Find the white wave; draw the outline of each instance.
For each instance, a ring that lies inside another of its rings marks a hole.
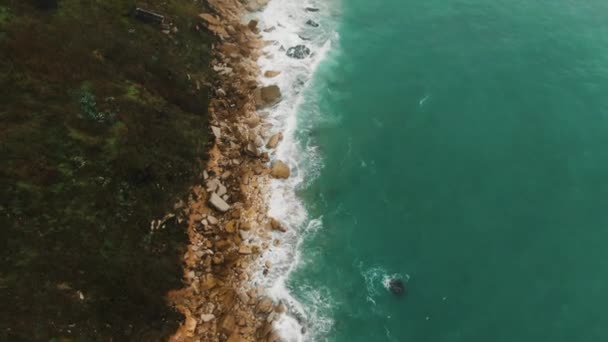
[[[365,269],[362,263],[358,265],[362,273],[361,274],[364,279],[367,291],[369,297],[373,299],[377,297],[382,293],[382,289],[386,290],[386,291],[390,290],[390,284],[391,280],[396,279],[400,279],[405,281],[405,282],[409,281],[410,277],[408,274],[403,275],[398,273],[391,273],[382,267],[378,266],[375,266]]]
[[[273,159],[280,159],[291,167],[290,179],[271,182],[268,196],[269,216],[276,218],[288,228],[287,232],[276,235],[281,241],[280,246],[270,248],[264,254],[264,260],[260,260],[259,265],[270,259],[273,268],[267,275],[251,279],[255,284],[266,288],[269,296],[287,306],[289,314],[280,317],[274,324],[274,328],[285,342],[301,342],[314,339],[329,331],[333,323],[329,314],[332,303],[327,292],[321,289],[297,288],[301,302],[293,296],[287,285],[290,274],[306,261],[299,248],[305,236],[322,227],[322,218],[311,219],[296,192],[297,187],[304,186],[320,173],[321,165],[318,147],[311,145],[302,146],[297,134],[302,128],[299,124],[297,115],[303,105],[311,106],[310,110],[319,110],[314,105],[315,97],[306,95],[315,71],[326,57],[338,38],[334,30],[335,26],[328,14],[333,11],[332,7],[338,0],[327,1],[271,0],[264,10],[256,15],[264,40],[273,42],[263,49],[263,56],[257,61],[262,72],[269,70],[281,71],[279,75],[273,78],[260,77],[259,82],[264,85],[277,84],[281,90],[283,100],[270,110],[267,119],[273,126],[274,131],[283,133],[283,140],[275,151],[268,151]],[[288,48],[302,44],[311,49],[311,55],[303,59],[290,58],[285,54]],[[317,28],[306,24],[309,19],[319,24]],[[305,11],[306,7],[319,8],[318,12]],[[304,36],[312,39],[303,40]]]

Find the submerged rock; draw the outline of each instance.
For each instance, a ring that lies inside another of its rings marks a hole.
[[[319,10],[318,8],[308,7],[306,7],[305,10],[309,12],[318,12]]]
[[[406,288],[405,284],[402,279],[394,278],[389,281],[389,291],[394,294],[399,296],[405,294],[406,292]]]
[[[311,52],[309,48],[304,45],[297,45],[289,48],[286,53],[288,57],[299,59],[303,59],[309,56]]]
[[[312,20],[308,20],[307,19],[306,24],[312,27],[318,27],[319,25],[319,24]]]

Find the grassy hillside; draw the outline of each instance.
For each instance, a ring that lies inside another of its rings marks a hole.
[[[171,220],[166,228],[151,234],[150,221],[163,216],[184,193],[194,177],[199,175],[208,142],[207,114],[211,38],[199,24],[197,14],[204,9],[202,1],[190,0],[154,1],[106,0],[0,0],[0,304],[0,341],[37,340],[157,340],[172,332],[180,316],[164,303],[165,292],[180,285],[181,274],[180,259],[185,242],[184,229]],[[143,20],[133,13],[136,5],[165,15],[164,24]]]

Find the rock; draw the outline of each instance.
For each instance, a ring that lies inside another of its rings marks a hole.
[[[273,218],[271,218],[270,223],[272,229],[280,231],[285,232],[286,230],[281,223],[277,220]]]
[[[281,140],[283,139],[283,137],[282,133],[279,132],[270,137],[267,144],[266,145],[267,148],[272,149],[276,148]]]
[[[256,100],[256,104],[258,108],[270,107],[274,105],[280,101],[282,96],[280,89],[277,85],[271,85],[256,89],[254,95]]]
[[[260,123],[260,119],[258,116],[254,115],[250,117],[246,120],[247,125],[251,128],[253,128],[257,127]]]
[[[268,70],[264,73],[264,77],[271,78],[273,78],[277,76],[281,73],[280,71]]]
[[[211,273],[207,274],[201,279],[200,288],[203,290],[207,290],[211,289],[217,285],[217,282]]]
[[[228,211],[230,209],[230,205],[227,204],[221,197],[214,193],[212,193],[209,200],[209,203],[215,208],[219,211],[224,212]]]
[[[208,223],[212,225],[216,225],[219,222],[218,219],[211,215],[208,215],[207,218]]]
[[[221,197],[227,193],[227,188],[222,184],[218,182],[218,186],[216,190],[217,195]]]
[[[258,22],[257,20],[250,20],[247,26],[251,31],[255,33],[259,32],[259,29],[257,28]]]
[[[256,136],[255,140],[254,141],[254,145],[255,143],[256,147],[262,147],[264,145],[264,141],[260,136]]]
[[[215,126],[211,126],[211,128],[212,132],[217,139],[221,139],[221,132],[220,128]]]
[[[251,224],[249,222],[243,221],[242,221],[240,225],[240,229],[243,230],[247,231],[251,229]]]
[[[318,8],[308,7],[306,7],[305,10],[309,12],[318,12],[319,10]]]
[[[231,234],[236,232],[236,227],[237,225],[235,220],[230,220],[232,221],[227,222],[225,226],[225,230],[226,232]]]
[[[394,294],[399,296],[405,294],[406,292],[406,288],[405,284],[402,279],[396,278],[394,278],[389,280],[389,291]]]
[[[272,311],[274,305],[271,299],[267,297],[265,297],[259,301],[256,308],[258,312],[264,313],[268,313]]]
[[[290,170],[288,166],[283,162],[279,160],[272,162],[270,173],[272,177],[277,178],[284,179],[289,178],[290,174]]]
[[[258,149],[255,145],[254,143],[250,142],[247,146],[245,152],[250,155],[254,157],[259,157],[260,155],[260,153]]]
[[[245,338],[238,334],[238,332],[234,332],[228,339],[226,342],[249,342],[249,340],[245,339]]]
[[[312,27],[318,27],[319,25],[319,24],[312,20],[308,20],[307,19],[306,24]]]
[[[288,57],[299,59],[303,59],[309,56],[311,52],[309,48],[304,45],[297,45],[289,48],[286,53]]]
[[[214,25],[221,25],[221,24],[220,20],[216,18],[216,17],[209,13],[203,13],[199,14],[199,17],[204,20],[209,24]]]
[[[286,306],[282,303],[281,303],[277,306],[276,311],[279,313],[285,313],[287,310]]]
[[[267,268],[271,268],[272,264],[273,263],[269,260],[266,260],[265,263],[265,267]]]
[[[227,315],[222,322],[221,327],[221,328],[224,332],[228,334],[233,332],[235,328],[236,324],[234,316],[230,315]]]
[[[252,12],[260,11],[262,9],[266,6],[269,0],[250,0],[246,5],[246,9]]]
[[[241,245],[239,248],[239,254],[246,255],[252,254],[252,248],[249,246],[245,245]]]
[[[206,186],[207,192],[216,192],[220,184],[219,180],[218,180],[214,178],[206,182]]]
[[[215,315],[211,314],[202,314],[200,317],[202,321],[206,323],[211,321],[215,319]]]
[[[249,303],[250,299],[250,298],[247,294],[247,293],[241,290],[237,292],[237,294],[242,303],[247,304]]]

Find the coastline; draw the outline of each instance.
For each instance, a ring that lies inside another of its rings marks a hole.
[[[260,70],[256,62],[264,45],[255,19],[243,24],[246,14],[264,9],[267,0],[252,1],[246,4],[236,1],[209,0],[208,4],[214,13],[202,13],[198,16],[205,21],[209,30],[219,37],[219,41],[213,48],[212,66],[218,75],[214,95],[209,105],[210,123],[215,142],[209,153],[209,160],[200,184],[193,186],[181,215],[188,223],[189,246],[183,260],[185,288],[169,293],[169,301],[185,316],[185,320],[170,341],[280,341],[272,325],[286,309],[285,304],[272,302],[265,289],[253,287],[251,280],[259,273],[265,275],[272,266],[268,260],[261,268],[254,264],[269,247],[281,245],[280,239],[273,238],[271,231],[285,232],[283,224],[268,216],[268,185],[271,178],[289,178],[289,168],[279,160],[269,166],[269,154],[263,149],[273,150],[282,140],[281,133],[270,134],[272,126],[257,114],[257,110],[273,106],[282,99],[278,86],[262,86],[258,84]],[[270,78],[275,73],[266,71],[265,76]]]

